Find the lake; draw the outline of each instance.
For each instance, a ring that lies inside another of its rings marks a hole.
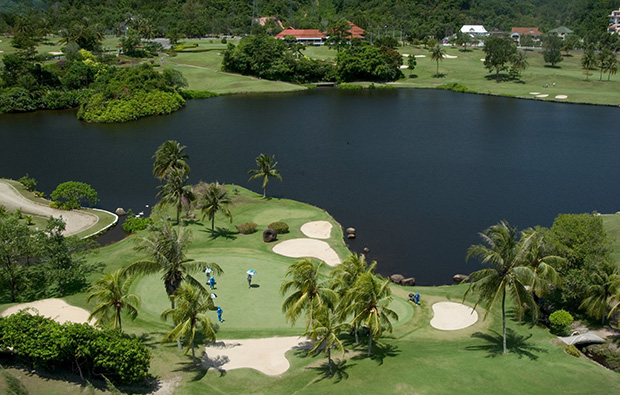
[[[48,194],[61,182],[72,180],[89,183],[99,192],[100,207],[112,211],[121,206],[138,211],[155,202],[157,180],[152,177],[152,155],[162,142],[173,138],[189,148],[192,184],[200,180],[233,183],[261,192],[259,181],[248,182],[248,170],[255,167],[254,159],[259,153],[275,154],[284,182],[270,181],[267,194],[306,202],[325,209],[344,227],[355,226],[358,238],[348,243],[355,252],[369,247],[368,259],[379,261],[378,271],[383,274],[399,273],[416,277],[418,285],[448,284],[455,273],[468,273],[481,267],[476,261],[465,262],[466,248],[480,240],[477,233],[505,218],[520,229],[536,225],[549,226],[558,213],[613,212],[620,210],[620,108],[553,103],[429,90],[375,90],[353,91],[317,89],[301,93],[227,96],[189,102],[185,108],[175,114],[116,125],[87,124],[77,120],[72,110],[0,115],[0,176],[17,179],[27,173],[39,181],[38,189]]]

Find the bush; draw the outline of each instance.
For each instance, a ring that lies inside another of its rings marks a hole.
[[[550,329],[553,334],[560,336],[566,336],[570,335],[570,325],[573,321],[573,318],[571,314],[564,310],[557,310],[549,316],[550,325]]]
[[[363,86],[355,84],[345,83],[341,83],[337,85],[338,89],[351,90],[359,90],[363,89]]]
[[[281,234],[288,233],[289,231],[289,225],[284,222],[274,222],[270,224],[269,223],[268,228],[274,230],[277,234]]]
[[[151,356],[147,347],[138,339],[128,337],[120,331],[112,330],[99,330],[87,324],[78,324],[70,323],[60,324],[50,319],[37,315],[33,316],[23,311],[8,317],[0,318],[0,343],[5,347],[11,347],[13,351],[12,356],[33,366],[50,370],[72,368],[100,377],[104,375],[115,383],[131,383],[143,380],[148,374]]]
[[[578,350],[576,346],[572,345],[566,345],[566,347],[564,349],[565,352],[570,355],[578,358],[581,356],[581,352]]]
[[[33,191],[37,184],[37,181],[33,178],[29,177],[29,176],[26,172],[26,175],[20,178],[18,181],[19,182],[29,191]]]
[[[608,368],[617,372],[620,372],[620,351],[617,345],[608,342],[603,344],[596,344],[588,346],[584,349],[584,353],[590,358],[594,360],[600,364]]]
[[[237,225],[236,226],[236,227],[241,234],[251,234],[256,232],[257,224],[252,222],[246,222],[248,223],[244,223]]]
[[[449,84],[444,84],[437,87],[437,89],[455,91],[453,92],[472,93],[476,93],[476,91],[471,90],[465,86],[461,84],[457,83],[447,83]]]
[[[91,186],[85,183],[72,181],[68,181],[57,186],[57,187],[50,195],[53,201],[50,205],[54,208],[58,208],[68,210],[75,209],[79,209],[82,202],[86,202],[91,205],[96,204],[98,200],[97,193]]]
[[[134,233],[148,228],[148,226],[153,224],[153,220],[148,217],[136,217],[132,211],[133,210],[128,210],[126,219],[123,225],[123,230],[127,233]]]
[[[211,92],[207,91],[191,90],[181,90],[179,92],[182,97],[187,100],[190,99],[204,99],[214,97],[219,95],[216,93]]]

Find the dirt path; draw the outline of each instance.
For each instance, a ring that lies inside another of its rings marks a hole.
[[[62,217],[66,224],[66,228],[62,235],[69,236],[79,233],[95,225],[99,219],[96,215],[82,211],[70,210],[72,211],[53,209],[46,205],[34,202],[23,197],[14,187],[7,183],[0,181],[0,204],[10,211],[21,209],[23,214],[48,218],[52,216],[56,218]]]

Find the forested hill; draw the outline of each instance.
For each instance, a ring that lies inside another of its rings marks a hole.
[[[257,8],[253,9],[254,0],[11,0],[2,0],[0,4],[0,31],[10,32],[20,15],[46,16],[46,27],[53,31],[57,31],[84,17],[89,18],[89,22],[98,24],[110,33],[118,32],[131,17],[139,17],[151,23],[156,32],[162,35],[171,30],[188,37],[210,34],[238,34],[249,33],[253,15],[277,17],[284,25],[299,28],[326,28],[332,21],[342,18],[349,19],[361,27],[382,34],[393,34],[411,38],[421,38],[429,36],[442,37],[452,34],[463,24],[484,24],[487,29],[507,30],[514,26],[536,26],[545,31],[564,25],[574,30],[583,37],[604,32],[610,11],[620,7],[620,0],[256,0]],[[277,32],[278,28],[274,22],[267,32]]]

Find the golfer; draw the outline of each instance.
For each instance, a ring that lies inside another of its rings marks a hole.
[[[252,277],[252,275],[250,274],[248,274],[247,277],[248,286],[251,287]]]
[[[221,307],[219,305],[217,308],[218,319],[221,324],[222,321],[222,315],[223,311]]]

